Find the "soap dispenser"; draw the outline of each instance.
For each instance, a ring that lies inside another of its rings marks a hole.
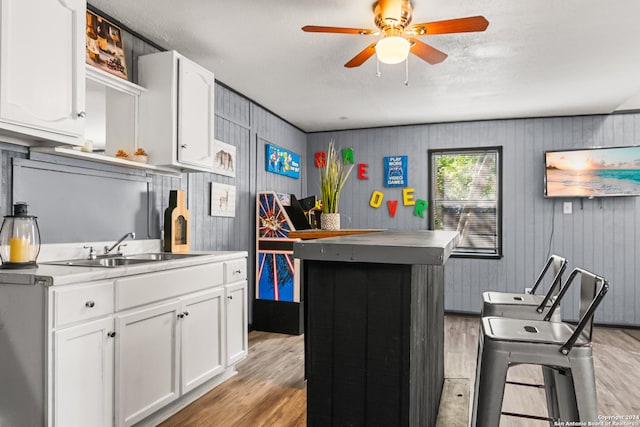
[[[27,204],[23,202],[16,202],[13,207],[13,215],[9,215],[5,216],[0,232],[0,257],[2,261],[0,268],[7,269],[11,269],[30,268],[37,267],[36,261],[40,248],[40,234],[37,222],[37,217],[28,215],[27,208]]]

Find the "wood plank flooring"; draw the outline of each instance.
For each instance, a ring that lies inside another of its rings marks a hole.
[[[249,336],[249,357],[237,366],[239,374],[210,392],[163,423],[161,427],[244,427],[265,426],[300,427],[306,425],[306,391],[304,383],[303,337],[252,331]],[[599,414],[611,416],[620,415],[640,415],[640,341],[620,329],[595,327],[593,340],[599,404]],[[478,316],[445,315],[445,377],[450,378],[468,378],[472,390],[474,384],[477,344]],[[503,410],[538,415],[546,415],[546,403],[543,390],[507,385]],[[522,365],[510,369],[509,380],[525,382],[542,382],[540,367]],[[507,417],[502,417],[500,427],[541,427],[550,425],[545,422]]]

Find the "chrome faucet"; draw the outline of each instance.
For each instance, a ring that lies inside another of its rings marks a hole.
[[[101,256],[109,256],[111,251],[117,247],[118,247],[118,251],[115,255],[121,255],[120,249],[120,245],[123,241],[129,237],[132,239],[135,239],[135,234],[134,232],[131,232],[127,233],[123,236],[116,242],[110,248],[107,246],[104,247],[104,254]]]

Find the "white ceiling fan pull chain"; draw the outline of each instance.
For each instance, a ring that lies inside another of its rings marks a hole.
[[[380,62],[376,54],[376,77],[380,77],[381,76],[380,67]]]
[[[405,79],[404,84],[405,86],[409,86],[409,73],[408,60],[408,56],[405,60]]]

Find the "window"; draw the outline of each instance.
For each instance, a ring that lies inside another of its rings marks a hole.
[[[472,149],[429,150],[430,175],[429,198],[431,229],[458,231],[461,239],[452,255],[480,257],[502,257],[501,220],[502,213],[501,194],[501,146]]]

